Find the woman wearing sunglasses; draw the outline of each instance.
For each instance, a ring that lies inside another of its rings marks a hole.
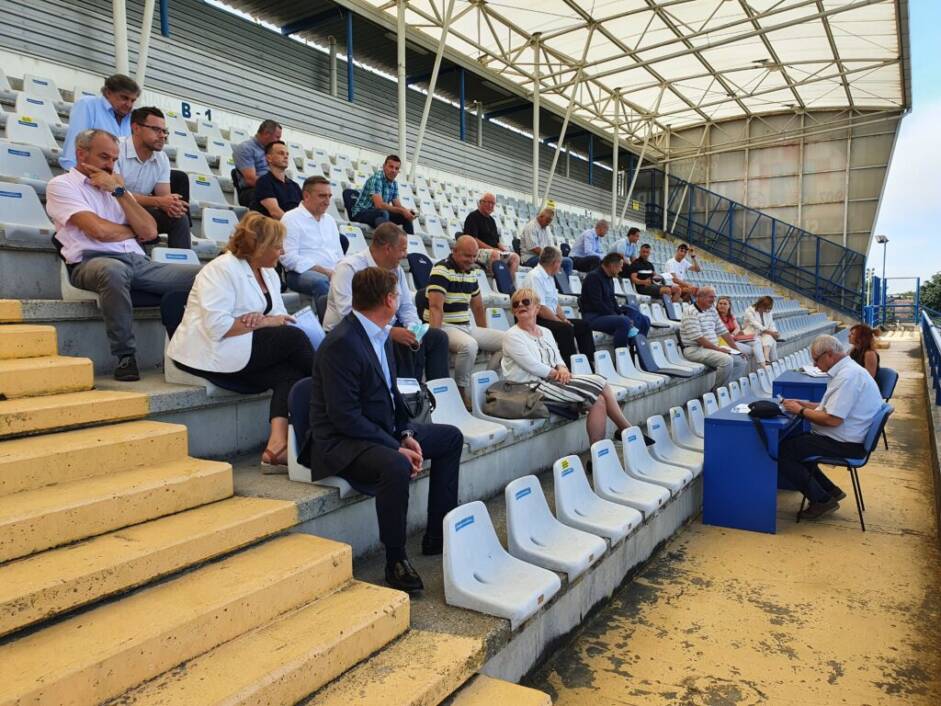
[[[614,392],[602,376],[592,374],[573,375],[566,366],[551,331],[535,323],[541,302],[533,289],[524,288],[516,291],[511,298],[511,306],[517,323],[504,334],[502,370],[505,379],[511,382],[535,383],[545,402],[560,405],[567,405],[588,413],[586,422],[589,441],[593,443],[604,438],[607,418],[614,422],[618,433],[631,425],[622,412]]]

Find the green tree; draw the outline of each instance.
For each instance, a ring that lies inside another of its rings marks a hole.
[[[921,286],[920,295],[921,304],[937,311],[941,311],[941,272],[939,272]]]

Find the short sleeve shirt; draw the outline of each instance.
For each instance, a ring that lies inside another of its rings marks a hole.
[[[480,294],[478,279],[473,269],[467,272],[460,271],[452,258],[448,258],[437,263],[432,269],[426,289],[426,293],[437,292],[444,295],[443,320],[444,324],[461,325],[468,325],[470,321],[470,312],[469,307],[471,299]],[[426,322],[430,322],[430,311],[426,309],[423,317]]]
[[[649,261],[638,258],[629,266],[629,274],[635,274],[645,283],[650,283],[652,277],[656,272],[655,268]]]
[[[295,209],[300,203],[302,199],[302,190],[293,179],[286,177],[284,181],[278,179],[270,171],[258,179],[256,183],[254,198],[251,208],[265,215],[271,215],[260,201],[270,198],[275,198],[280,208],[285,212]]]
[[[881,407],[883,401],[877,385],[868,371],[846,356],[828,371],[832,378],[828,384],[822,400],[817,408],[843,420],[842,424],[835,427],[827,427],[814,424],[811,430],[816,434],[826,436],[842,442],[857,443],[863,442],[873,419]]]
[[[524,281],[526,287],[534,290],[540,299],[541,305],[545,306],[554,312],[558,310],[558,293],[554,278],[547,274],[541,265],[536,265],[526,276]]]
[[[398,186],[396,181],[390,181],[386,179],[384,174],[380,169],[367,179],[362,188],[359,196],[353,207],[353,211],[352,215],[354,216],[367,209],[373,207],[372,196],[378,193],[384,203],[390,203],[398,198]]]
[[[543,248],[552,244],[551,236],[549,227],[544,228],[540,226],[537,220],[534,219],[529,222],[524,227],[520,235],[521,245],[521,249],[525,255],[531,254],[530,251],[536,248]]]
[[[233,152],[235,167],[239,170],[251,168],[255,170],[256,177],[261,177],[269,171],[264,148],[254,136],[234,147]],[[246,188],[240,174],[238,178],[240,188]]]
[[[477,209],[468,214],[465,220],[463,228],[464,234],[470,235],[482,241],[492,247],[501,247],[499,231],[495,219],[491,216],[487,216],[483,214]]]
[[[164,151],[154,151],[149,159],[141,160],[133,143],[133,139],[129,137],[122,141],[119,150],[117,169],[124,179],[126,188],[133,193],[145,195],[152,195],[157,184],[170,184],[170,164],[169,159]]]
[[[680,334],[681,342],[684,347],[697,347],[699,338],[705,338],[714,345],[718,345],[718,338],[727,336],[729,332],[721,320],[714,306],[702,311],[694,304],[684,315],[681,321]]]
[[[632,243],[626,239],[620,239],[615,244],[613,250],[621,255],[626,259],[636,259],[639,255],[639,243]]]
[[[665,272],[672,275],[677,275],[680,279],[685,281],[686,279],[687,272],[691,266],[691,262],[687,257],[678,262],[673,256],[665,263]]]

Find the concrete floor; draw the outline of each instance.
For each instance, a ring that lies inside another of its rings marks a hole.
[[[779,494],[778,535],[769,535],[704,526],[697,520],[681,533],[536,673],[525,683],[551,693],[555,705],[681,704],[717,706],[745,704],[940,704],[941,698],[941,558],[933,512],[934,496],[920,343],[893,339],[890,350],[882,351],[882,363],[901,373],[888,430],[891,449],[878,451],[860,475],[867,504],[867,532],[860,531],[847,471],[835,469],[830,476],[850,494],[836,513],[818,522],[793,522],[800,498],[793,493]]]

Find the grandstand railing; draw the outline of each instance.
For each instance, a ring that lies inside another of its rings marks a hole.
[[[928,311],[923,311],[921,320],[922,336],[927,354],[928,365],[931,378],[932,387],[935,394],[935,404],[941,407],[941,333],[936,323],[932,319]],[[941,314],[935,312],[937,321],[941,321]]]
[[[662,229],[664,222],[664,198],[666,190],[666,231],[693,244],[706,248],[721,257],[836,310],[860,317],[864,303],[865,263],[864,255],[697,185],[671,175],[665,191],[664,186],[665,173],[661,170],[650,168],[643,171],[636,190],[639,198],[646,201],[646,225]]]

